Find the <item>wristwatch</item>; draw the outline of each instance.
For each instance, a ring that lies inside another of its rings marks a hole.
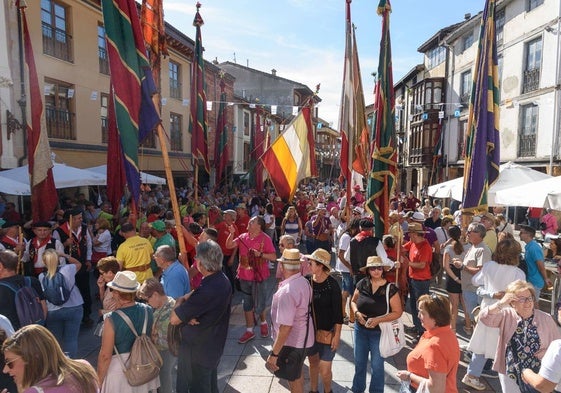
[[[275,354],[274,351],[271,351],[269,355],[270,356],[278,357],[278,354]]]

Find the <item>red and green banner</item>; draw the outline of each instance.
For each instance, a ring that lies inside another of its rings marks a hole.
[[[27,123],[28,167],[30,177],[31,203],[33,221],[47,221],[51,219],[58,202],[58,198],[52,171],[53,165],[48,138],[47,130],[41,127],[41,119],[43,111],[43,105],[32,45],[25,13],[25,7],[20,7],[23,27],[23,36],[25,59],[28,68],[29,82],[30,122]]]
[[[156,91],[152,75],[148,61],[137,8],[134,0],[102,0],[104,22],[113,90],[116,122],[122,149],[125,172],[128,187],[134,202],[138,201],[140,193],[140,173],[138,165],[138,146],[160,122],[158,113],[152,100],[152,96]],[[115,158],[108,155],[108,169],[110,161]],[[108,186],[111,180],[109,180],[113,174],[108,172]]]
[[[389,198],[393,195],[396,184],[397,168],[397,155],[395,137],[395,100],[393,84],[390,30],[390,21],[391,5],[389,0],[380,0],[377,13],[382,16],[382,31],[377,79],[375,90],[374,105],[374,119],[371,138],[372,142],[371,151],[371,172],[368,178],[367,187],[367,209],[373,214],[376,236],[381,237],[387,232],[385,228],[388,224],[389,208]]]
[[[201,27],[204,23],[199,11],[200,3],[197,3],[197,11],[194,18],[193,24],[196,28],[196,35],[194,57],[192,65],[190,105],[190,115],[191,145],[193,164],[198,165],[206,172],[210,174],[210,169],[208,157],[208,141],[207,137],[208,129],[206,102],[206,96],[204,82],[204,68],[203,49],[201,33]]]
[[[497,180],[499,174],[500,154],[499,111],[500,97],[496,37],[495,30],[495,0],[487,0],[482,16],[478,49],[473,72],[473,82],[469,107],[468,127],[466,137],[466,152],[464,169],[463,209],[469,211],[476,210],[480,211],[488,208],[487,196],[489,187]]]

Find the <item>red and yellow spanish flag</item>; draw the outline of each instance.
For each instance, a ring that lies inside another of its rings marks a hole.
[[[313,175],[310,157],[310,148],[308,142],[308,133],[311,126],[311,108],[306,105],[302,110],[287,127],[285,131],[278,137],[264,154],[261,159],[268,172],[272,183],[277,193],[283,200],[288,201],[292,200],[299,182],[304,179]]]

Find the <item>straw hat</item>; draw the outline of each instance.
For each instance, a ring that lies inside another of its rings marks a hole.
[[[410,223],[409,223],[408,227],[407,232],[411,233],[415,233],[422,234],[427,233],[423,230],[423,226],[420,223],[414,222]]]
[[[488,212],[486,212],[479,215],[480,219],[487,219],[494,223],[495,221],[495,217],[492,213]]]
[[[331,254],[327,251],[325,249],[319,248],[309,255],[304,255],[305,258],[313,260],[321,264],[330,270],[331,270],[330,262],[331,260]]]
[[[121,271],[117,272],[113,280],[113,281],[107,283],[107,286],[114,290],[121,292],[128,293],[134,293],[139,289],[140,285],[136,279],[136,274],[131,271]]]
[[[371,256],[367,258],[367,261],[365,266],[358,269],[364,273],[367,269],[371,267],[384,266],[384,264],[382,258],[378,256]]]
[[[297,249],[285,249],[282,254],[281,258],[277,259],[278,262],[289,264],[301,264],[301,260],[300,251]]]

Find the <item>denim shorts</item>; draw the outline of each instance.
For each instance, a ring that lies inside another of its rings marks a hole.
[[[341,281],[341,285],[342,291],[348,292],[348,293],[352,295],[354,291],[353,281],[350,272],[341,272],[342,277]]]
[[[312,356],[316,354],[320,354],[319,355],[320,360],[329,362],[333,361],[336,351],[331,350],[331,345],[327,344],[322,344],[315,341],[314,345],[307,350],[307,355]]]

